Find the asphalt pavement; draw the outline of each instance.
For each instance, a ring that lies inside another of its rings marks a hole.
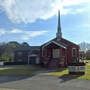
[[[41,73],[32,77],[26,77],[18,76],[20,77],[16,76],[0,76],[0,90],[90,90],[90,81],[88,80],[81,80],[69,78],[65,78],[65,77],[63,78],[52,76],[47,75],[47,73]]]

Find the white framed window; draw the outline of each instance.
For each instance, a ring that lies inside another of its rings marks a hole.
[[[75,57],[77,56],[77,49],[76,48],[72,48],[72,56]]]
[[[60,49],[53,49],[52,54],[53,54],[53,58],[59,58],[60,56]]]

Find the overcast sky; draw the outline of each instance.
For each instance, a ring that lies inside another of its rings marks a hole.
[[[48,41],[56,36],[57,26],[57,20],[58,10],[60,10],[61,18],[61,25],[63,37],[73,42],[78,43],[85,41],[89,43],[90,43],[90,0],[0,0],[0,42],[18,41],[19,42],[27,42],[31,45],[40,45]]]

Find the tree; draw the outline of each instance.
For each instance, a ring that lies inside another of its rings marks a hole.
[[[24,42],[21,44],[19,44],[19,43],[15,41],[12,41],[7,43],[1,44],[0,45],[0,60],[7,61],[13,61],[14,55],[14,51],[20,49],[28,49],[30,47],[28,43]]]
[[[29,44],[27,42],[23,42],[21,45],[24,47],[29,47]]]
[[[0,60],[7,61],[12,61],[14,56],[14,50],[19,48],[20,46],[21,45],[17,42],[15,41],[11,41],[13,42],[9,42],[0,46]]]

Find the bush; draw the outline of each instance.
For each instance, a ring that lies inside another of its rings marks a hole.
[[[90,60],[90,57],[86,57],[86,60]]]

